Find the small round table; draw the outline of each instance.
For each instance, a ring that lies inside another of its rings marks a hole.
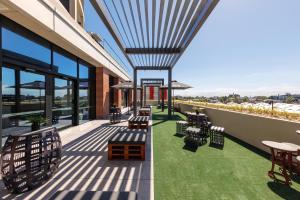
[[[262,144],[270,148],[271,154],[272,165],[271,169],[268,173],[268,176],[273,179],[279,181],[275,176],[275,175],[279,175],[284,177],[285,179],[285,184],[290,185],[291,181],[290,177],[287,172],[287,168],[291,169],[292,153],[296,153],[298,149],[298,145],[296,145],[289,143],[282,143],[271,141],[262,141]],[[275,172],[274,170],[275,164],[279,165],[281,168],[280,172]]]

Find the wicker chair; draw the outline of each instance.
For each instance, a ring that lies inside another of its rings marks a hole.
[[[1,169],[3,181],[4,184],[8,190],[14,193],[21,193],[38,187],[48,180],[57,170],[61,160],[61,153],[62,149],[61,144],[61,140],[56,128],[52,127],[20,135],[9,135],[2,150],[2,164]]]

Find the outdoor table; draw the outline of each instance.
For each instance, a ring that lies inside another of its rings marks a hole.
[[[151,110],[150,108],[142,108],[140,109],[139,110],[139,115],[142,116],[150,116]]]
[[[285,142],[282,144],[286,144],[292,147],[293,148],[297,149],[297,151],[295,152],[288,153],[288,158],[289,160],[288,161],[291,172],[293,170],[300,174],[299,167],[298,167],[299,165],[296,159],[297,156],[300,156],[300,146],[292,143],[285,143]]]
[[[271,141],[261,141],[263,142],[261,143],[270,148],[271,152],[272,165],[271,169],[268,173],[269,177],[271,178],[280,181],[275,177],[275,173],[277,175],[283,176],[285,179],[285,184],[290,185],[291,181],[290,177],[287,172],[287,168],[291,170],[292,164],[292,153],[293,153],[297,152],[298,148],[296,146],[292,145],[289,143],[282,143]],[[274,170],[275,164],[279,165],[281,168],[280,172],[275,172]]]
[[[300,130],[297,130],[296,132],[299,136],[300,134]]]
[[[128,120],[128,128],[131,129],[147,129],[148,131],[149,120],[149,116],[135,116],[137,117],[133,117]]]
[[[120,130],[115,133],[108,141],[108,158],[109,160],[118,159],[123,159],[128,160],[132,159],[145,160],[145,148],[147,135],[147,131],[143,129],[127,129],[125,130]]]

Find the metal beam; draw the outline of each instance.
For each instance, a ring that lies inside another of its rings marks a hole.
[[[127,54],[179,54],[181,51],[181,49],[179,48],[126,48],[125,51]]]
[[[92,5],[95,9],[98,15],[101,19],[107,28],[114,39],[118,46],[124,54],[126,58],[132,67],[133,69],[134,67],[134,66],[128,55],[125,53],[125,49],[121,41],[114,30],[114,29],[111,23],[109,22],[107,17],[102,6],[98,2],[98,0],[90,0],[90,1]]]
[[[134,71],[133,82],[134,83],[133,87],[134,85],[133,89],[135,90],[133,90],[134,94],[133,105],[134,112],[134,116],[138,115],[137,114],[137,71],[136,69],[132,70]]]
[[[172,111],[172,107],[171,109],[172,105],[172,69],[169,69],[168,72],[168,118],[171,119]]]
[[[138,70],[159,70],[157,71],[163,70],[167,70],[171,68],[171,66],[160,67],[152,66],[136,66],[135,69]]]

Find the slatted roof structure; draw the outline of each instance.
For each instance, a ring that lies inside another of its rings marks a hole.
[[[136,86],[136,76],[137,70],[169,70],[169,82],[171,82],[171,77],[172,73],[170,72],[193,39],[208,17],[219,1],[220,0],[90,0],[93,6],[113,37],[119,47],[122,51],[134,70],[134,82]]]

